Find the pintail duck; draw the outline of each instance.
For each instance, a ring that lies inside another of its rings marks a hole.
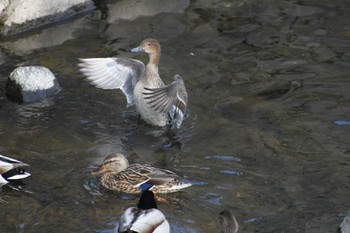
[[[29,165],[17,160],[6,156],[0,155],[0,187],[8,183],[12,180],[20,180],[25,178],[31,175],[31,174],[26,172],[23,168],[25,166],[29,166]]]
[[[145,66],[141,61],[133,59],[109,57],[111,58],[90,58],[80,59],[79,67],[82,74],[86,76],[89,82],[99,88],[106,89],[120,89],[125,95],[127,99],[127,107],[131,106],[135,104],[137,110],[145,121],[151,125],[163,127],[167,125],[171,125],[176,128],[180,128],[186,113],[188,99],[186,90],[183,79],[177,73],[174,77],[174,81],[168,85],[165,86],[158,73],[158,68],[161,52],[161,47],[159,42],[155,39],[145,39],[139,46],[131,50],[131,52],[146,52],[149,56],[149,63]]]
[[[129,165],[127,158],[122,154],[116,153],[107,156],[100,168],[92,173],[94,175],[104,173],[100,179],[102,186],[108,189],[128,193],[139,193],[147,187],[154,193],[169,193],[176,192],[184,188],[191,186],[192,184],[184,181],[180,181],[180,177],[172,171],[153,167],[147,164],[133,164]]]
[[[152,191],[147,190],[143,191],[138,204],[137,207],[131,207],[126,210],[121,217],[118,229],[119,233],[135,232],[140,233],[147,233],[151,232],[156,233],[170,233],[170,228],[169,224],[164,215],[161,211],[157,209],[157,205],[155,200]]]

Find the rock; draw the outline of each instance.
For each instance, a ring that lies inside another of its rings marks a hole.
[[[297,17],[303,17],[318,14],[322,13],[323,11],[321,8],[309,6],[304,6],[292,3],[293,2],[287,1],[281,1],[280,4],[284,12],[285,13],[290,16]]]
[[[175,0],[177,1],[169,0],[162,0],[164,1],[152,0],[143,1],[135,0],[120,0],[108,5],[108,9],[109,13],[107,19],[107,23],[114,23],[119,21],[117,20],[134,20],[137,18],[147,16],[153,16],[162,13],[180,13],[180,14],[184,13],[186,9],[190,4],[191,0]]]
[[[66,41],[74,39],[76,31],[84,28],[84,18],[80,18],[63,24],[57,25],[43,29],[36,33],[20,37],[11,38],[11,40],[6,40],[1,42],[1,46],[6,52],[20,56],[30,54],[34,50],[38,49],[51,47],[63,44]],[[0,53],[0,64],[3,60],[1,58],[1,50]],[[6,56],[3,57],[6,58]]]
[[[3,36],[12,35],[26,31],[65,19],[74,15],[85,12],[95,8],[95,6],[92,0],[37,0],[33,1],[13,0],[0,0],[0,24],[1,22],[0,32]]]
[[[286,80],[273,80],[269,82],[258,83],[251,85],[250,90],[253,96],[258,96],[262,97],[266,99],[270,99],[281,98],[292,91],[296,89],[298,85],[297,83],[299,82],[295,81],[294,80],[293,85],[290,81]],[[299,86],[301,85],[300,83]]]
[[[213,109],[216,114],[225,118],[238,119],[243,119],[246,114],[248,109],[244,109],[244,104],[242,104],[243,100],[245,100],[241,97],[237,96],[231,96],[227,98],[219,101],[213,106]]]
[[[337,58],[337,54],[330,49],[326,47],[321,47],[314,50],[315,57],[315,60],[318,62],[330,62]]]
[[[51,96],[58,93],[61,89],[54,75],[48,68],[40,66],[28,66],[26,67],[20,67],[15,69],[10,75],[6,83],[5,89],[6,91],[6,96],[11,100],[15,102],[24,103],[38,102],[49,96]]]

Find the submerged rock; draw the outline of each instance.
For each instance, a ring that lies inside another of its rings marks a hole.
[[[107,18],[107,22],[111,23],[115,23],[119,20],[134,20],[137,18],[147,16],[153,16],[162,13],[184,13],[186,9],[190,4],[191,0],[179,0],[175,1],[171,0],[162,0],[164,1],[154,0],[141,1],[137,0],[120,0],[108,5],[108,9],[109,13]]]
[[[6,83],[5,90],[6,88],[6,95],[10,100],[21,103],[27,103],[36,102],[42,100],[47,97],[58,93],[61,89],[58,82],[53,74],[48,68],[40,66],[29,66],[25,67],[20,67],[15,69],[10,75]]]
[[[225,118],[238,119],[240,119],[245,118],[246,112],[247,114],[247,109],[244,109],[243,105],[242,103],[244,99],[242,97],[236,96],[231,96],[227,98],[219,101],[214,105],[213,109],[216,114]]]

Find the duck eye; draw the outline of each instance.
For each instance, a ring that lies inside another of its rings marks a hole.
[[[151,43],[149,43],[148,46],[151,46]]]

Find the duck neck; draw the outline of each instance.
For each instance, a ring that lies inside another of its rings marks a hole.
[[[149,63],[148,62],[146,69],[147,67],[147,72],[148,72],[153,75],[158,73],[158,65],[153,64]]]
[[[152,53],[154,54],[149,54],[149,61],[147,65],[148,66],[149,66],[156,69],[158,72],[158,66],[160,59],[160,53]]]
[[[160,58],[160,54],[150,54],[149,57],[149,61],[147,65],[145,75],[143,76],[145,81],[150,85],[156,87],[161,86],[163,85],[158,72],[158,66]]]

